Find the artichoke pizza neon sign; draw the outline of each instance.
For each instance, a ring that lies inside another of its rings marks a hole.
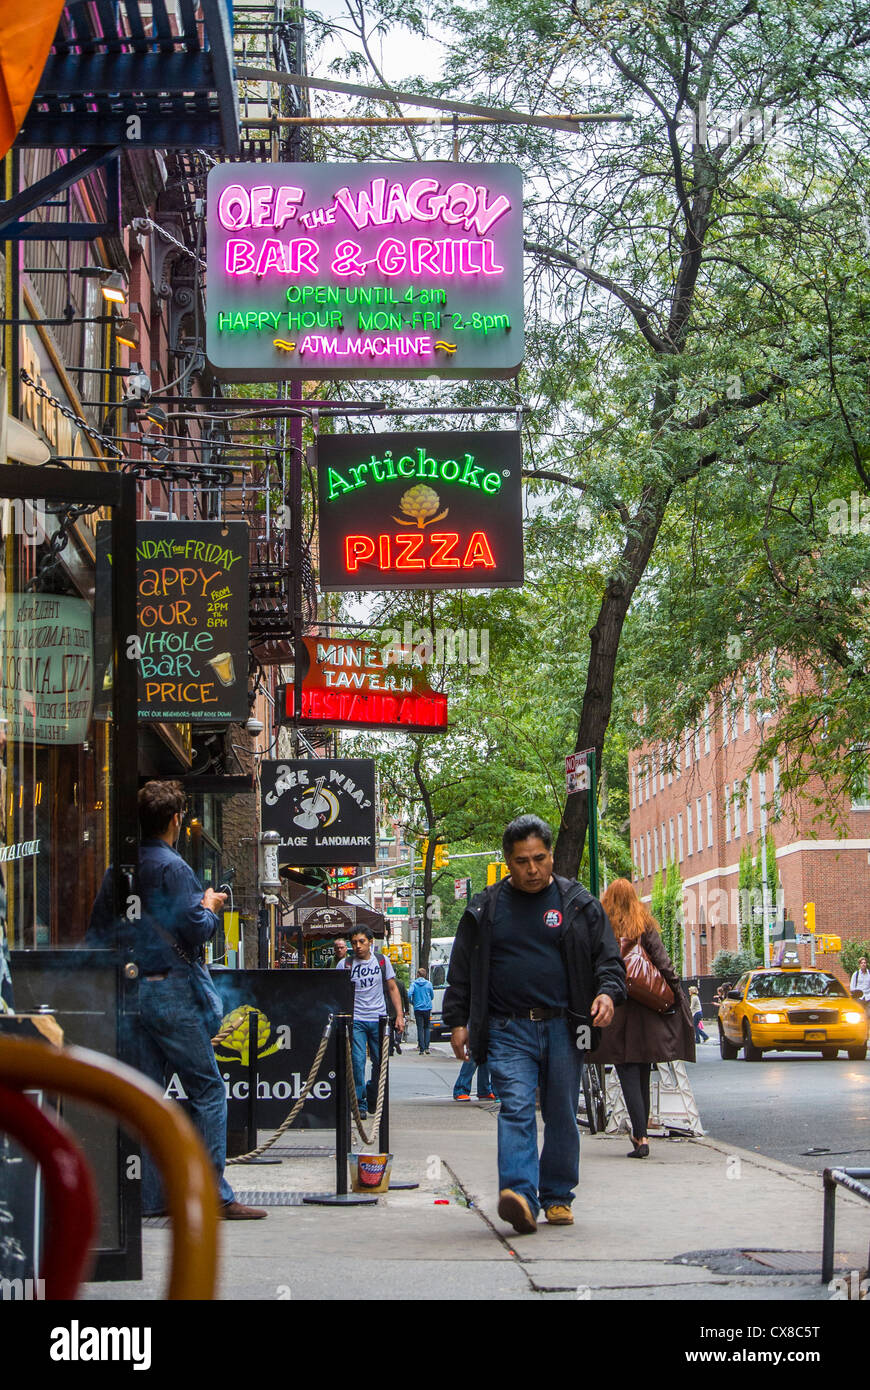
[[[217,373],[233,380],[382,376],[510,377],[516,374],[523,358],[522,249],[522,184],[519,170],[509,165],[402,164],[223,164],[211,169],[208,182],[208,356]]]
[[[519,435],[512,431],[322,436],[317,445],[319,505],[320,587],[324,590],[459,587],[481,588],[519,586],[523,581],[521,462]]]

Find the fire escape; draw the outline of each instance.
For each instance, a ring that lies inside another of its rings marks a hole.
[[[233,446],[250,466],[241,491],[241,513],[250,526],[251,551],[250,645],[260,666],[267,667],[293,662],[293,639],[306,630],[316,618],[316,596],[311,560],[312,535],[303,526],[303,479],[307,472],[303,448],[302,416],[291,411],[302,395],[288,383],[279,383],[273,400],[253,399],[244,422],[233,423]],[[305,127],[278,125],[276,117],[303,117],[307,109],[305,96],[292,87],[247,81],[240,84],[241,158],[251,162],[295,162],[312,158],[310,137]],[[270,4],[235,6],[235,60],[284,72],[304,71],[304,34],[299,9],[277,0]]]

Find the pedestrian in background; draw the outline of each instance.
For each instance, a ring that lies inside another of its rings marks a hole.
[[[346,939],[339,937],[334,942],[334,968],[340,967],[348,955],[348,945]]]
[[[352,1062],[356,1094],[361,1118],[367,1118],[368,1110],[375,1110],[380,1070],[381,1050],[380,1017],[390,1017],[390,1002],[395,1012],[396,1024],[400,1032],[404,1030],[404,1014],[392,964],[384,957],[375,955],[372,949],[373,931],[368,925],[353,928],[350,943],[354,955],[339,962],[337,968],[350,970],[354,990],[354,1017],[352,1041]],[[367,1052],[372,1062],[372,1079],[366,1083],[366,1062]]]
[[[703,1029],[703,1007],[697,986],[692,985],[689,991],[689,1004],[693,1022],[696,1043],[709,1041],[709,1037]]]
[[[479,1065],[473,1058],[469,1058],[462,1065],[454,1085],[453,1096],[454,1101],[463,1102],[471,1102],[471,1088],[475,1072],[477,1072],[477,1097],[479,1101],[496,1100],[497,1096],[493,1091],[488,1064],[484,1062]]]
[[[138,1068],[164,1091],[167,1077],[174,1073],[214,1165],[223,1220],[265,1219],[267,1211],[238,1202],[224,1174],[226,1155],[227,1095],[211,1043],[221,1024],[223,1005],[204,963],[204,947],[215,935],[226,895],[203,887],[176,848],[185,811],[185,795],[180,782],[151,780],[138,791],[138,809],[142,837],[138,863],[138,892],[141,899],[141,917],[127,944],[139,969],[137,1029]],[[91,944],[108,944],[113,935],[113,868],[107,870],[92,911],[88,935]],[[148,1155],[143,1165],[142,1209],[145,1215],[164,1215],[165,1198],[161,1178]]]
[[[434,990],[425,969],[420,968],[410,989],[409,996],[417,1030],[417,1050],[420,1055],[429,1054],[430,1048],[431,1009],[434,996]]]
[[[398,1027],[394,1006],[391,1007],[389,1015],[390,1019],[390,1055],[394,1052],[401,1056],[401,1042],[403,1038],[403,1029]],[[403,1019],[408,1020],[410,1013],[410,1003],[408,991],[401,976],[396,973],[396,984],[402,1004]],[[392,1002],[388,999],[388,1005]]]
[[[870,1013],[870,970],[868,970],[868,961],[866,956],[862,956],[859,961],[857,970],[852,975],[850,981],[850,990],[859,992],[866,1010]]]
[[[622,877],[613,881],[602,895],[601,904],[612,926],[624,956],[630,947],[639,940],[653,964],[673,991],[675,1003],[671,1011],[660,1013],[628,997],[624,1005],[615,1010],[613,1021],[603,1034],[600,1044],[590,1057],[590,1062],[615,1065],[629,1114],[633,1148],[627,1157],[644,1158],[649,1156],[648,1129],[651,1064],[682,1060],[695,1062],[694,1026],[687,999],[661,938],[658,924],[639,899],[631,883]]]

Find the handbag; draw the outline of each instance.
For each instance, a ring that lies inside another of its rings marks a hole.
[[[621,938],[620,947],[626,971],[627,992],[630,999],[656,1012],[663,1013],[674,1006],[674,993],[645,950],[640,939],[632,940]]]

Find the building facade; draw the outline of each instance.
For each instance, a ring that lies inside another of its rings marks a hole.
[[[766,772],[750,771],[763,729],[750,689],[744,687],[742,699],[711,700],[697,729],[688,730],[672,745],[644,742],[629,755],[630,825],[634,881],[641,899],[650,902],[655,874],[676,863],[682,881],[685,954],[683,968],[688,975],[708,973],[718,950],[737,951],[744,943],[751,902],[745,890],[741,904],[740,859],[747,849],[764,864],[763,846],[769,833],[775,847],[776,880],[755,894],[756,911],[763,911],[769,923],[793,920],[798,934],[804,934],[804,904],[815,903],[816,936],[837,935],[844,941],[867,937],[866,905],[870,874],[870,798],[865,794],[820,813],[816,800],[823,802],[823,788],[810,784],[802,796],[782,794],[780,764],[775,758]],[[802,962],[839,970],[838,956],[803,941],[799,946]]]

